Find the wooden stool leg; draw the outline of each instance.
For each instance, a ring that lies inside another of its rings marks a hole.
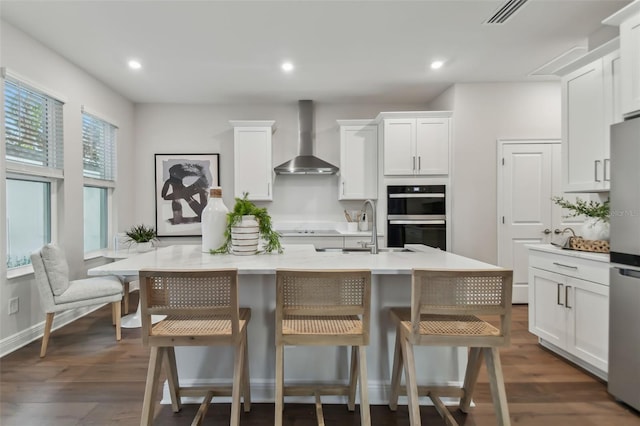
[[[351,353],[350,374],[349,383],[348,406],[348,411],[355,411],[355,398],[358,379],[358,346],[351,346]]]
[[[508,410],[504,380],[499,354],[498,348],[493,347],[483,349],[485,356],[488,373],[490,381],[490,386],[498,423],[499,426],[510,426],[510,419]]]
[[[250,379],[249,361],[248,354],[248,334],[245,329],[244,337],[245,343],[244,342],[243,365],[243,404],[244,412],[249,412],[251,408],[251,402]]]
[[[164,348],[160,347],[151,347],[150,356],[147,376],[140,425],[143,426],[151,426],[153,422],[154,412],[155,397],[158,387],[163,355],[164,355]]]
[[[283,418],[284,394],[284,349],[283,345],[277,344],[276,347],[276,385],[275,408],[275,419],[274,426],[282,426]]]
[[[371,426],[369,401],[368,396],[368,380],[366,358],[366,351],[365,346],[357,347],[358,351],[358,360],[360,384],[360,404],[361,426]]]
[[[459,407],[461,411],[467,413],[470,407],[475,387],[481,366],[482,365],[483,355],[481,348],[473,347],[469,349],[468,360],[463,387],[463,397],[461,398]]]
[[[234,347],[234,364],[233,379],[232,392],[231,415],[230,425],[234,426],[238,426],[240,421],[240,396],[242,392],[243,378],[243,364],[245,340],[240,338],[239,344]]]
[[[389,407],[392,411],[396,411],[400,387],[401,377],[403,366],[401,343],[401,332],[398,326],[396,333],[394,353],[392,372],[391,385],[389,401]]]
[[[51,332],[52,325],[55,313],[51,312],[52,313],[46,313],[45,325],[44,332],[41,345],[40,357],[42,358],[45,356]]]
[[[121,340],[121,308],[120,301],[117,301],[112,303],[112,309],[113,317],[115,320],[114,325],[115,323],[116,333],[116,340],[119,341]]]
[[[166,355],[165,362],[169,392],[172,404],[172,410],[177,413],[182,409],[178,375],[175,352],[175,347],[166,347]]]
[[[409,412],[411,426],[421,426],[420,412],[418,398],[418,390],[416,378],[415,360],[412,345],[403,335],[401,345],[404,362],[406,387],[407,391],[408,408]]]

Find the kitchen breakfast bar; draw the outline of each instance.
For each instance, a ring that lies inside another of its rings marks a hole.
[[[422,245],[407,245],[404,251],[381,251],[376,255],[361,251],[350,252],[334,251],[317,252],[313,245],[296,245],[286,245],[283,254],[262,254],[250,256],[216,255],[201,252],[201,245],[177,245],[165,247],[90,269],[88,275],[106,275],[135,276],[142,269],[196,270],[226,268],[237,268],[239,275],[239,305],[252,308],[252,318],[248,328],[248,350],[252,400],[259,402],[273,402],[275,398],[275,343],[274,339],[275,319],[275,271],[279,268],[319,270],[338,269],[368,269],[372,272],[370,345],[367,350],[368,383],[370,404],[387,404],[393,358],[395,331],[389,316],[388,308],[394,306],[409,306],[411,297],[411,270],[415,268],[457,270],[473,269],[490,270],[501,269],[496,266]],[[315,381],[330,383],[347,383],[349,371],[349,352],[346,347],[286,347],[285,381],[289,383]],[[188,386],[212,383],[231,383],[234,357],[231,349],[216,347],[176,347],[176,354],[180,383]],[[415,349],[419,384],[442,385],[460,385],[464,377],[467,357],[466,348],[432,347]],[[287,397],[286,402],[311,402],[313,398],[301,397]],[[325,402],[345,402],[347,397],[327,397]],[[163,403],[169,402],[168,386],[164,384]]]

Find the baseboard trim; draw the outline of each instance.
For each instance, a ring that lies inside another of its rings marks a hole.
[[[5,356],[25,346],[30,343],[39,339],[44,335],[44,331],[45,321],[43,321],[4,339],[0,340],[0,358]],[[88,307],[79,308],[72,310],[66,311],[55,315],[52,330],[54,331],[80,318],[105,306],[105,304]]]
[[[609,380],[608,379],[608,373],[579,358],[563,349],[541,338],[538,339],[540,345],[556,353],[569,361],[605,381]]]

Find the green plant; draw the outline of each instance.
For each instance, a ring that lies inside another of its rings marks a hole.
[[[581,216],[582,215],[597,219],[603,222],[608,222],[610,213],[609,201],[608,199],[602,203],[592,200],[587,202],[579,198],[573,203],[561,197],[552,197],[552,201],[561,207],[570,210],[569,217]]]
[[[143,224],[132,227],[126,231],[127,240],[126,241],[130,243],[134,242],[139,243],[158,241],[156,229],[150,226],[148,227]]]
[[[248,193],[244,192],[242,198],[235,198],[236,202],[232,211],[227,214],[227,224],[224,235],[225,237],[225,243],[217,249],[211,251],[212,254],[230,253],[231,249],[231,227],[239,223],[244,215],[253,215],[259,224],[259,230],[260,236],[266,243],[264,247],[264,252],[271,252],[276,251],[281,254],[283,250],[279,239],[280,235],[272,229],[271,217],[268,213],[266,208],[260,208],[248,200]]]

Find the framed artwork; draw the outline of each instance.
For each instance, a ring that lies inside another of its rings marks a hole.
[[[213,186],[219,186],[219,154],[155,154],[155,184],[156,216],[156,229],[159,236],[201,236],[201,214],[208,201],[209,188]]]

